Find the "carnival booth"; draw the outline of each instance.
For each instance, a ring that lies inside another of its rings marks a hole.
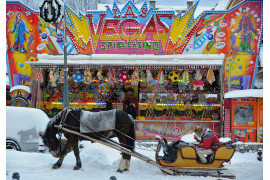
[[[211,128],[218,133],[222,133],[222,99],[222,79],[223,73],[222,69],[224,54],[218,55],[114,55],[78,55],[68,56],[69,79],[69,89],[70,107],[81,108],[94,111],[106,109],[106,102],[112,102],[112,108],[121,109],[130,113],[130,109],[135,111],[134,118],[136,122],[136,127],[137,139],[144,140],[154,140],[156,135],[161,135],[166,137],[170,140],[178,139],[183,135],[192,132],[196,125],[200,125]],[[32,89],[36,95],[35,99],[36,107],[43,110],[52,116],[63,109],[63,55],[50,55],[42,54],[38,56],[38,61],[30,62],[32,71],[32,80],[36,86]]]
[[[225,94],[225,101],[227,104],[230,103],[231,109],[231,137],[233,141],[250,142],[263,142],[263,98],[262,100],[263,94],[263,89],[250,89],[248,90],[231,91]],[[226,118],[229,118],[225,116],[225,128],[226,126]],[[225,105],[225,112],[228,111]]]

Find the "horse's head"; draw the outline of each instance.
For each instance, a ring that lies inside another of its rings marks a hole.
[[[60,145],[61,147],[61,142],[59,138],[59,130],[53,126],[58,125],[59,125],[60,121],[61,121],[61,117],[62,111],[53,118],[52,118],[47,125],[46,129],[43,135],[41,135],[42,140],[45,146],[46,146],[49,148],[49,152],[51,153],[53,157],[60,157],[61,150]]]

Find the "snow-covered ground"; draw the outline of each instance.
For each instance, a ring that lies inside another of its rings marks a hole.
[[[82,167],[79,171],[74,171],[73,168],[75,165],[75,158],[73,153],[69,153],[66,157],[60,169],[54,170],[51,168],[57,159],[52,157],[49,153],[37,153],[21,152],[10,150],[6,150],[6,173],[7,171],[6,179],[8,180],[12,179],[12,174],[15,172],[19,172],[22,180],[66,180],[64,179],[73,180],[109,180],[110,176],[115,176],[119,180],[194,180],[204,179],[211,180],[216,180],[220,178],[209,177],[173,176],[163,174],[158,168],[152,165],[133,157],[131,161],[131,166],[129,171],[121,174],[116,172],[121,158],[120,153],[117,151],[97,143],[92,144],[86,141],[83,141],[84,148],[80,149],[80,154],[82,162]],[[231,173],[235,174],[237,180],[263,180],[263,162],[257,160],[257,153],[247,153],[243,154],[236,152],[232,159],[231,164],[225,163],[225,168],[229,169]],[[155,149],[154,147],[149,147],[147,152],[146,150],[137,149],[135,150],[149,157],[154,160],[155,152],[148,150]]]

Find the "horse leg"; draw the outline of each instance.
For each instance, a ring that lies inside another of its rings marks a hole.
[[[122,173],[124,171],[128,171],[130,167],[130,162],[131,156],[127,154],[122,153],[122,157],[118,168],[117,171],[118,172]]]
[[[73,147],[74,154],[76,158],[76,165],[74,166],[74,170],[79,170],[81,167],[81,160],[79,154],[78,139],[77,137],[77,142],[76,143],[74,142],[72,147]]]
[[[68,140],[65,146],[65,147],[61,153],[59,160],[53,165],[52,169],[56,169],[60,168],[64,159],[64,158],[67,154],[72,146],[72,143],[69,138],[67,138]]]

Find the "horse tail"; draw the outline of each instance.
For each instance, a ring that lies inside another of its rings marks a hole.
[[[128,134],[128,136],[131,138],[127,138],[127,144],[130,150],[134,151],[135,147],[135,141],[136,137],[135,128],[135,124],[131,115],[128,115],[129,118],[131,122],[130,125],[130,130]]]

